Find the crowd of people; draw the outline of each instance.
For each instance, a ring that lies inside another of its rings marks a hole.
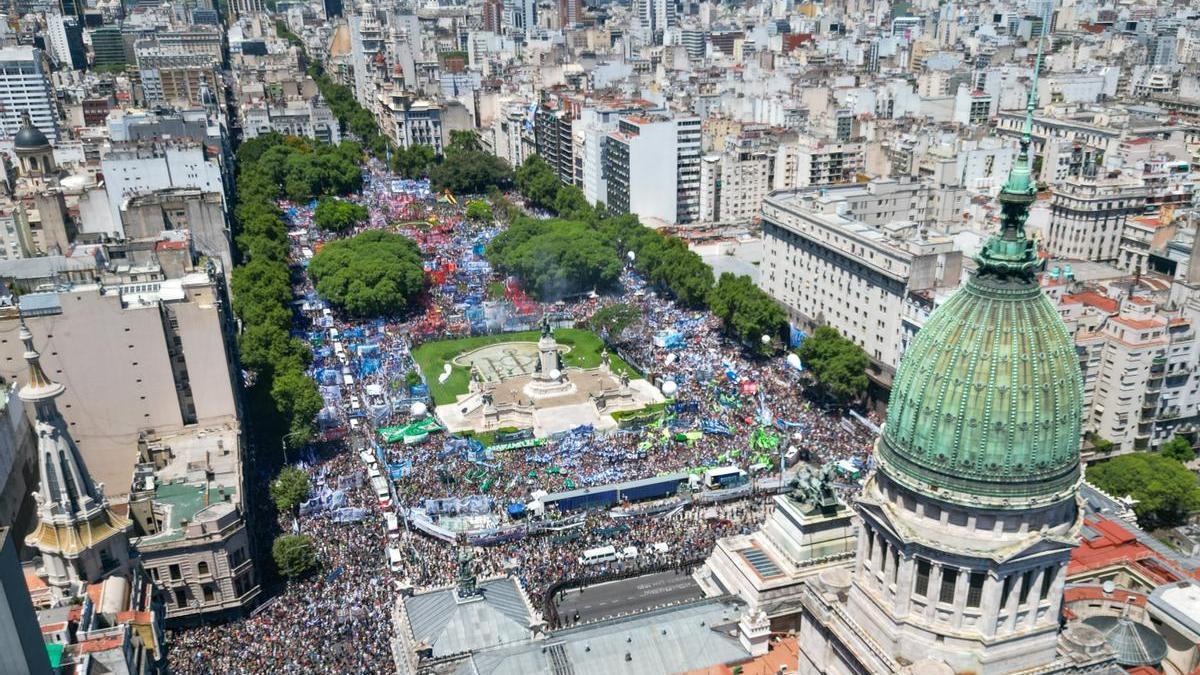
[[[169,649],[170,667],[177,673],[299,672],[363,673],[392,671],[391,612],[402,584],[421,590],[454,583],[459,546],[406,527],[389,539],[380,502],[363,477],[367,470],[355,449],[379,447],[386,463],[406,467],[393,484],[395,514],[422,508],[429,499],[468,498],[485,492],[481,482],[464,478],[483,464],[491,479],[486,486],[494,521],[506,520],[505,504],[526,502],[533,491],[584,487],[727,464],[749,468],[764,452],[752,450],[755,435],[769,434],[781,444],[770,452],[774,462],[792,445],[811,463],[868,459],[874,435],[867,425],[817,408],[800,396],[801,374],[782,358],[752,358],[723,335],[719,321],[706,313],[688,312],[643,287],[633,270],[625,270],[623,295],[531,306],[527,297],[513,302],[514,318],[536,320],[543,311],[572,317],[581,325],[597,310],[619,301],[636,309],[637,319],[608,341],[634,366],[677,384],[674,400],[689,404],[646,428],[586,434],[532,448],[496,452],[485,459],[448,447],[440,435],[415,445],[388,445],[379,440],[377,428],[410,421],[408,402],[421,396],[421,386],[411,383],[415,342],[470,333],[470,308],[479,306],[479,290],[499,283],[480,255],[498,227],[465,219],[461,206],[435,199],[425,184],[400,179],[371,166],[360,202],[368,207],[371,219],[357,229],[387,228],[413,237],[437,277],[421,310],[407,317],[354,322],[327,311],[304,274],[294,291],[307,302],[299,325],[315,346],[314,370],[327,404],[321,415],[322,441],[301,452],[302,465],[320,486],[339,490],[342,507],[362,511],[358,519],[335,519],[333,509],[317,510],[302,516],[278,515],[280,531],[310,535],[317,548],[319,572],[289,583],[248,618],[174,633]],[[770,512],[772,495],[752,491],[747,498],[714,507],[686,505],[652,515],[619,517],[604,511],[591,511],[564,528],[473,549],[472,565],[477,576],[511,575],[520,580],[535,607],[542,607],[545,594],[561,580],[685,564],[706,557],[719,537],[754,530]],[[314,228],[311,205],[284,205],[291,223],[294,261],[300,265],[331,235]],[[586,567],[579,559],[584,550],[603,545],[638,548],[638,555],[603,565]],[[349,401],[363,400],[370,385],[387,391],[387,406],[355,412]],[[390,545],[402,551],[399,573],[389,570],[385,550]],[[345,343],[345,357],[328,347],[334,333]],[[681,437],[676,432],[703,428],[721,431]],[[657,340],[665,331],[680,335],[670,345]],[[328,376],[349,368],[352,378]]]

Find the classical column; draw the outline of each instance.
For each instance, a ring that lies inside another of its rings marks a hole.
[[[983,636],[988,639],[994,638],[997,632],[999,615],[1003,600],[1001,595],[1003,587],[1002,579],[989,573],[985,583],[981,607],[981,618],[980,631]]]
[[[1020,586],[1023,581],[1022,574],[1013,572],[1006,577],[1012,580],[1009,582],[1008,597],[1002,599],[1002,601],[1006,616],[1003,627],[1003,633],[1012,633],[1015,629],[1020,591]]]

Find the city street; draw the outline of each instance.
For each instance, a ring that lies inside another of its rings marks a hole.
[[[689,574],[683,572],[667,571],[604,583],[580,589],[567,590],[557,602],[559,615],[567,626],[575,623],[575,612],[579,614],[578,622],[585,622],[649,610],[659,606],[676,604],[701,598],[703,592]]]

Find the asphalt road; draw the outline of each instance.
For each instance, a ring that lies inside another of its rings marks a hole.
[[[580,623],[649,610],[662,605],[673,604],[701,598],[703,593],[690,574],[668,571],[604,583],[580,589],[570,589],[556,601],[558,613],[565,625],[572,625],[577,611]]]

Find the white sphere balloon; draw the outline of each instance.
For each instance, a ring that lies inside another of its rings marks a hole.
[[[425,403],[418,401],[413,404],[411,408],[411,412],[412,416],[417,417],[421,417],[425,415],[427,411],[427,407]]]
[[[761,338],[761,340],[764,345],[770,343],[771,339],[772,338],[768,335],[764,334]]]
[[[801,366],[801,360],[799,356],[794,353],[790,353],[786,359],[788,365],[795,369],[799,369]]]
[[[664,382],[661,388],[662,393],[668,397],[672,396],[677,392],[678,388],[677,384],[673,380],[669,380]]]
[[[631,250],[627,252],[627,256],[630,261],[631,261],[635,260],[636,256],[635,251]]]
[[[550,379],[556,380],[560,379],[561,375],[561,371],[557,369],[553,369],[550,373]]]

